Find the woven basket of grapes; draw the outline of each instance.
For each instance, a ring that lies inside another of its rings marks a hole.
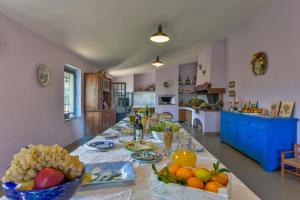
[[[20,152],[15,155],[2,179],[2,187],[5,195],[8,199],[43,200],[66,200],[71,198],[75,193],[81,184],[85,172],[83,163],[79,161],[79,157],[70,155],[67,150],[57,145],[50,146],[44,145],[30,145],[26,148],[22,148]]]

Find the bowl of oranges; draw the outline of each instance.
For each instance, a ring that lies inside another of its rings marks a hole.
[[[184,199],[195,200],[203,198],[203,199],[210,198],[208,199],[228,200],[230,195],[230,173],[228,169],[224,168],[220,168],[220,162],[218,161],[213,164],[213,171],[205,168],[191,168],[187,167],[177,164],[172,163],[164,167],[159,171],[156,169],[155,165],[152,165],[153,173],[150,178],[150,193],[155,196],[161,198],[176,200]]]

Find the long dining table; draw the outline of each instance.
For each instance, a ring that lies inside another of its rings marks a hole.
[[[103,152],[91,151],[89,143],[93,142],[106,140],[104,136],[101,134],[91,140],[75,149],[71,154],[78,155],[81,161],[86,164],[91,163],[111,162],[118,161],[131,161],[135,171],[136,179],[133,185],[99,188],[88,190],[79,189],[76,194],[72,198],[72,200],[158,200],[159,198],[152,196],[149,191],[149,180],[152,170],[151,164],[138,162],[131,157],[132,152],[125,149],[123,145],[119,142],[119,138],[109,139],[109,141],[113,141],[117,146],[111,150]],[[256,200],[260,198],[253,193],[247,186],[232,173],[231,174],[231,189],[230,198],[234,200]],[[218,160],[214,156],[197,141],[192,137],[192,142],[194,146],[202,147],[204,150],[200,152],[197,152],[197,167],[204,167],[212,169],[213,164]],[[105,131],[104,134],[116,133],[120,128],[124,127],[125,128],[129,126],[129,121],[127,117],[121,121]],[[166,165],[171,160],[167,157],[155,164],[159,169]],[[189,134],[185,129],[181,128],[180,132],[187,135]],[[145,140],[150,140],[159,144],[159,142],[150,137]],[[6,197],[2,197],[0,200],[6,200]]]

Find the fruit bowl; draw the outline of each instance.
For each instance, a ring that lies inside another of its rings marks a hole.
[[[48,189],[34,190],[19,190],[15,189],[17,185],[11,182],[5,183],[2,184],[2,189],[3,187],[4,194],[8,199],[15,200],[47,200],[66,200],[71,199],[71,198],[75,193],[81,184],[85,173],[85,170],[83,170],[80,176],[74,179],[54,187]]]
[[[219,189],[218,193],[215,193],[203,190],[171,183],[167,184],[163,182],[158,180],[158,178],[156,174],[152,173],[150,176],[149,183],[149,190],[151,195],[160,198],[168,200],[180,200],[184,199],[193,200],[205,199],[216,200],[227,200],[231,199],[230,195],[231,191],[231,180],[229,180],[227,187],[221,188]]]

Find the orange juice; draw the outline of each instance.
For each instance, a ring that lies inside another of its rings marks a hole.
[[[197,157],[196,153],[194,151],[186,149],[177,149],[173,154],[173,164],[178,164],[189,167],[196,167]]]

